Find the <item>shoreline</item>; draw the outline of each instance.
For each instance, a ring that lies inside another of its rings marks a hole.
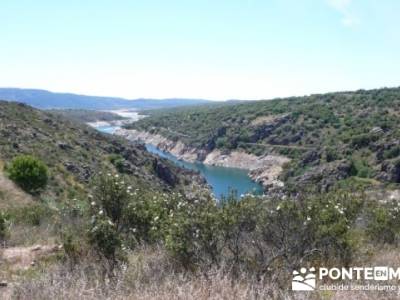
[[[267,155],[259,157],[255,155],[247,153],[243,151],[233,151],[225,153],[218,149],[207,151],[203,149],[197,149],[186,145],[180,141],[172,141],[158,134],[152,134],[148,132],[120,128],[113,133],[124,137],[132,141],[139,141],[153,145],[159,149],[174,155],[177,159],[193,163],[198,162],[208,165],[234,168],[248,170],[248,176],[254,181],[262,185],[266,189],[283,187],[284,183],[278,179],[283,169],[283,165],[290,161],[288,157],[277,155]]]

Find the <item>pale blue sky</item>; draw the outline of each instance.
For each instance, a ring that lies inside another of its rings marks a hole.
[[[333,91],[400,85],[400,0],[394,0],[173,0],[78,0],[59,1],[51,0],[0,0],[0,86],[39,88],[55,91],[134,98],[141,97],[179,97],[225,99],[258,99]]]

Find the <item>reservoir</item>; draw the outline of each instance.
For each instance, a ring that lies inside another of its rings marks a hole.
[[[261,185],[253,181],[248,175],[248,171],[241,169],[206,165],[200,162],[193,163],[180,160],[170,153],[164,152],[150,144],[146,144],[146,147],[149,152],[171,161],[181,167],[200,172],[212,189],[214,196],[219,199],[223,196],[227,196],[232,191],[236,191],[238,196],[240,196],[248,193],[256,195],[263,195],[263,189]],[[119,126],[115,126],[103,124],[94,127],[99,131],[111,134],[120,127]]]

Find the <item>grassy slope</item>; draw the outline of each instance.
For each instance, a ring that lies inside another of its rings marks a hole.
[[[387,164],[391,169],[400,155],[399,141],[400,137],[400,88],[350,92],[333,93],[303,97],[258,101],[215,107],[204,107],[157,111],[152,113],[151,117],[143,119],[128,127],[162,134],[171,139],[178,139],[191,146],[210,150],[217,148],[229,150],[240,149],[259,155],[270,153],[280,153],[294,158],[290,167],[289,177],[303,174],[308,168],[337,161],[354,161],[357,168],[356,173],[362,177],[373,178],[388,182],[398,182],[395,175],[380,174]],[[314,155],[315,159],[309,158]]]

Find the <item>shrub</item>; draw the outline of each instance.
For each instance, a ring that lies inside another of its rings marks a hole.
[[[349,233],[349,229],[359,212],[361,200],[346,194],[340,195],[330,194],[322,196],[313,196],[302,200],[284,199],[262,199],[251,196],[247,196],[239,200],[232,197],[227,199],[216,205],[208,202],[201,202],[196,205],[188,204],[176,211],[166,233],[166,245],[172,256],[186,268],[224,265],[229,266],[229,271],[234,273],[238,270],[247,270],[262,277],[270,268],[280,268],[292,269],[305,259],[314,259],[326,261],[334,258],[341,262],[348,263],[351,258],[353,243]]]
[[[112,261],[116,261],[118,257],[118,253],[121,248],[122,243],[114,224],[108,219],[104,217],[100,217],[93,220],[92,227],[89,232],[89,240],[91,244],[95,246],[96,250],[107,259]]]
[[[163,225],[168,215],[169,209],[174,203],[174,198],[164,194],[159,194],[147,189],[134,188],[128,182],[129,178],[114,174],[109,173],[100,175],[95,181],[94,192],[90,199],[90,203],[92,218],[90,234],[90,241],[94,244],[101,254],[108,258],[112,258],[119,249],[122,241],[127,248],[132,248],[142,241],[151,242],[161,238],[164,229]],[[109,239],[111,244],[108,244],[107,239]]]
[[[400,207],[397,201],[390,201],[386,203],[371,205],[369,208],[367,213],[368,221],[366,232],[373,242],[382,243],[393,244],[398,243],[400,235]]]
[[[212,199],[197,201],[194,203],[187,202],[182,198],[178,203],[173,213],[169,215],[169,223],[168,221],[165,237],[165,244],[170,253],[177,261],[181,265],[186,268],[191,268],[197,265],[209,266],[211,264],[218,264],[219,260],[220,249],[218,243],[220,234],[220,230],[218,214],[215,204]]]
[[[119,172],[123,172],[124,170],[124,164],[125,160],[122,156],[117,154],[112,154],[114,155],[110,155],[109,158],[110,161],[115,167]]]
[[[400,154],[400,147],[398,146],[396,146],[384,151],[383,156],[384,159],[391,159],[399,156]]]
[[[361,178],[369,178],[373,177],[374,173],[374,170],[370,167],[368,162],[366,160],[362,159],[353,158],[351,161],[350,170],[350,175],[355,176],[357,176]]]
[[[378,139],[378,136],[375,134],[360,134],[352,137],[351,142],[351,146],[355,148],[355,149],[359,149],[364,147],[368,147],[370,144]]]
[[[46,186],[48,179],[48,171],[46,165],[38,159],[28,155],[21,155],[13,159],[11,163],[7,168],[7,171],[10,179],[12,180],[25,191],[32,194],[36,194],[37,193]]]
[[[333,148],[326,148],[325,153],[327,162],[331,162],[339,159],[339,154],[337,149]]]
[[[106,216],[113,222],[118,229],[123,226],[124,219],[123,217],[124,211],[128,204],[130,200],[130,193],[126,183],[124,179],[117,174],[109,174],[105,175],[101,175],[96,178],[93,197],[94,203],[91,204],[93,209],[95,203],[99,211],[103,211]]]

